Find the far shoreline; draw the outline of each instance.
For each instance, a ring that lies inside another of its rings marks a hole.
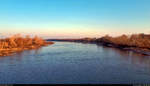
[[[130,51],[144,55],[150,56],[150,34],[145,34],[141,33],[143,34],[133,34],[129,36],[125,35],[123,35],[116,37],[112,37],[107,35],[100,38],[88,38],[72,39],[46,39],[46,41],[55,41],[70,42],[74,42],[85,43],[89,43],[96,44],[104,46],[116,48],[126,51]]]

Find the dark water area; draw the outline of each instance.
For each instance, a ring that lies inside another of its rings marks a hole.
[[[143,56],[132,52],[119,50],[119,49],[105,47],[96,45],[97,44],[87,44],[68,42],[55,42],[55,44],[35,50],[29,50],[18,53],[12,56],[0,57],[0,84],[144,84],[149,83],[150,85],[150,57],[148,56]]]

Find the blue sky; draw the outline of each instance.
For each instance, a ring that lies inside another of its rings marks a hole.
[[[138,33],[150,33],[150,0],[0,0],[0,34],[6,35],[10,35],[18,33],[24,34],[28,34],[37,35],[47,38],[69,38],[90,37],[99,37],[108,34],[115,36],[125,33],[125,34]]]

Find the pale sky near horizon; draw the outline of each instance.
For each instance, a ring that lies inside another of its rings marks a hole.
[[[16,34],[16,33],[38,35],[45,38],[72,38],[93,37],[99,37],[104,35],[107,34],[114,36],[121,35],[121,34],[142,33],[150,33],[150,0],[0,0],[0,35],[6,36]]]

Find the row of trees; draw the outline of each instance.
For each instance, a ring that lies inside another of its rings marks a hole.
[[[124,35],[116,37],[112,37],[107,35],[101,38],[97,39],[97,42],[102,42],[116,45],[125,47],[129,46],[127,47],[133,47],[146,48],[150,49],[150,35],[140,34],[134,34],[129,36],[125,35]]]
[[[22,37],[21,35],[15,35],[13,36],[8,38],[2,39],[0,39],[0,49],[4,49],[19,48],[32,48],[34,46],[38,47],[39,46],[45,45],[46,43],[43,39],[36,36],[33,38],[31,38],[31,37],[27,35],[26,37]]]
[[[89,38],[77,39],[67,40],[70,41],[81,42],[85,42],[90,43],[88,42],[93,43],[91,42],[105,45],[109,45],[119,47],[132,47],[143,48],[150,49],[150,35],[144,34],[140,33],[142,34],[138,34],[126,35],[124,34],[120,36],[116,37],[112,37],[108,35],[104,36],[100,38]]]

